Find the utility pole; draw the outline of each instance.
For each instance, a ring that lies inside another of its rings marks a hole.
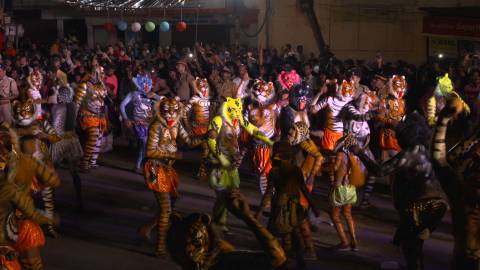
[[[302,11],[306,14],[309,20],[310,25],[313,31],[314,35],[320,54],[321,55],[325,55],[326,51],[325,41],[324,40],[319,23],[318,22],[316,14],[314,8],[313,0],[298,0]]]

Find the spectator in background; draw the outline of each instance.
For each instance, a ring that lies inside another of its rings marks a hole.
[[[13,120],[12,115],[12,111],[11,102],[19,96],[19,94],[15,80],[7,76],[6,73],[5,66],[2,64],[0,64],[0,123],[4,122],[11,125]]]
[[[193,84],[194,78],[190,73],[188,67],[188,62],[185,60],[181,60],[176,62],[176,68],[178,75],[177,80],[175,83],[175,90],[176,94],[180,99],[180,101],[185,103],[189,101],[193,93]]]
[[[107,87],[109,91],[109,95],[112,97],[116,97],[118,93],[118,79],[114,72],[115,71],[115,67],[113,65],[109,65],[106,69],[106,73],[104,82]]]
[[[239,77],[235,78],[233,81],[237,86],[237,90],[236,97],[239,98],[243,99],[249,95],[249,91],[248,86],[250,79],[250,77],[248,71],[247,66],[243,64],[239,64]]]

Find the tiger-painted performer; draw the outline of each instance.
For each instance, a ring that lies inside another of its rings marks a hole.
[[[120,105],[120,111],[122,118],[125,122],[126,126],[133,129],[138,142],[138,154],[136,164],[134,170],[140,174],[142,171],[142,163],[145,156],[146,146],[148,134],[148,127],[153,116],[153,103],[150,98],[153,93],[151,92],[153,84],[151,78],[142,69],[132,80],[136,87],[136,91],[130,92],[123,100]],[[133,112],[131,117],[127,116],[126,109],[127,105],[132,103],[133,107]]]
[[[464,103],[458,95],[455,93],[446,99],[446,105],[438,115],[438,120],[435,129],[432,152],[433,162],[436,175],[439,179],[450,201],[452,208],[453,223],[455,242],[454,261],[455,269],[475,270],[480,269],[480,174],[480,138],[478,130],[472,135],[462,140],[448,152],[446,143],[447,137],[448,124],[458,117],[463,112],[469,113],[468,106]]]
[[[292,88],[288,94],[288,105],[283,107],[280,116],[280,128],[282,139],[286,139],[289,132],[296,122],[304,122],[310,128],[310,123],[308,114],[308,110],[312,102],[312,94],[311,90],[308,85],[296,84]]]
[[[104,84],[105,73],[103,67],[100,66],[95,68],[79,86],[76,92],[74,99],[76,113],[81,129],[86,133],[86,140],[83,147],[83,157],[79,166],[81,170],[85,172],[98,166],[97,161],[101,148],[102,138],[107,129],[107,119],[106,114],[105,99],[107,96],[107,89]]]
[[[41,118],[43,113],[42,108],[42,103],[44,103],[42,99],[42,97],[40,93],[40,89],[42,86],[43,81],[43,77],[40,71],[38,70],[32,70],[27,78],[27,82],[29,86],[29,87],[27,91],[28,95],[28,97],[34,101],[35,105],[35,118]]]
[[[252,86],[250,101],[246,107],[246,118],[249,122],[257,127],[265,136],[271,140],[273,140],[277,133],[276,127],[277,121],[281,108],[277,103],[275,99],[276,98],[274,86],[272,82],[268,82],[268,83],[261,79],[256,79],[253,83],[253,88]],[[259,178],[259,185],[261,193],[264,194],[267,187],[267,176],[272,168],[271,159],[271,147],[263,141],[258,139],[253,139],[253,166]]]
[[[45,243],[45,238],[39,224],[45,224],[53,226],[54,220],[42,211],[36,209],[30,194],[31,187],[34,179],[39,183],[46,186],[57,187],[60,182],[59,178],[51,168],[22,153],[18,137],[14,129],[4,126],[0,126],[0,240],[0,268],[10,270],[18,270],[22,269],[31,270],[39,270],[43,269],[42,261],[40,253],[40,249]],[[20,260],[21,268],[17,260],[17,256]]]
[[[155,218],[140,229],[140,233],[148,239],[151,230],[157,225],[158,227],[158,237],[156,254],[161,257],[167,255],[165,244],[170,215],[174,207],[174,203],[178,195],[179,178],[176,172],[172,166],[177,156],[177,139],[182,139],[188,146],[195,147],[201,143],[201,139],[197,138],[191,138],[180,121],[184,113],[183,105],[178,97],[174,98],[167,98],[165,97],[155,104],[155,116],[149,128],[149,132],[147,142],[146,161],[144,167],[144,176],[146,185],[154,194],[159,206],[159,212]]]
[[[334,150],[336,154],[335,165],[335,173],[331,185],[329,197],[330,201],[331,210],[330,214],[341,242],[334,248],[337,250],[348,250],[357,251],[358,247],[355,222],[352,213],[352,207],[357,201],[357,194],[356,187],[364,183],[365,175],[365,170],[355,155],[349,151],[348,147],[353,143],[364,149],[369,157],[373,159],[373,155],[368,147],[370,136],[370,130],[367,121],[374,117],[374,112],[370,111],[374,97],[371,92],[363,92],[356,100],[345,105],[341,113],[341,117],[344,122],[344,132],[345,136],[338,141]],[[342,212],[347,224],[350,240],[349,242],[341,219]]]
[[[380,148],[382,151],[383,160],[389,159],[401,150],[400,146],[398,143],[395,133],[395,127],[405,114],[406,110],[404,97],[407,90],[405,76],[397,75],[393,75],[389,82],[389,92],[387,96],[380,101],[380,112],[376,119],[380,126]]]
[[[275,188],[275,193],[272,200],[272,212],[269,223],[269,229],[282,237],[283,242],[283,246],[286,252],[292,252],[292,242],[297,238],[295,242],[299,242],[303,243],[303,247],[297,247],[306,251],[306,255],[310,258],[316,258],[311,231],[311,226],[308,213],[309,209],[314,207],[309,199],[311,193],[313,189],[313,182],[320,169],[323,159],[323,157],[315,144],[309,137],[310,133],[308,126],[303,122],[296,122],[288,134],[288,144],[281,142],[274,145],[274,159],[275,167],[269,176],[269,183],[267,193],[272,192]],[[300,166],[295,165],[298,151],[301,151],[305,158]],[[257,213],[257,219],[260,214],[268,197],[264,195],[260,209]],[[284,218],[286,214],[290,218]]]
[[[172,218],[172,225],[168,232],[168,247],[174,262],[178,264],[183,270],[232,270],[249,269],[253,270],[258,269],[296,269],[293,267],[288,267],[288,262],[284,251],[275,237],[253,217],[249,209],[249,205],[244,196],[238,192],[230,193],[227,203],[228,209],[238,218],[243,221],[254,234],[263,251],[257,252],[236,250],[234,246],[217,235],[212,219],[207,214],[199,213],[194,213],[185,217],[175,214]]]
[[[394,243],[401,246],[407,265],[407,269],[424,269],[423,260],[423,244],[440,223],[448,207],[445,196],[435,176],[432,165],[428,148],[431,138],[431,133],[426,119],[416,111],[406,115],[396,126],[395,130],[396,138],[401,149],[397,155],[379,165],[373,160],[358,146],[354,145],[350,148],[353,153],[359,157],[370,173],[380,176],[394,174],[392,185],[392,194],[395,208],[398,212],[400,217],[400,223],[395,234]]]
[[[18,100],[13,103],[15,125],[20,139],[20,146],[23,153],[35,159],[39,162],[53,169],[53,164],[50,155],[48,146],[49,144],[59,142],[61,139],[47,120],[39,119],[35,119],[35,105],[32,99],[28,99],[26,100]],[[33,183],[32,188],[34,192],[41,192],[41,196],[44,203],[44,207],[47,214],[51,219],[53,217],[55,209],[54,190],[51,186],[42,186],[36,179],[32,179]],[[59,236],[54,226],[48,225],[48,233],[55,237]]]
[[[213,104],[212,98],[210,95],[210,87],[206,79],[197,77],[193,83],[195,92],[186,105],[185,112],[186,121],[193,135],[199,138],[205,139],[202,145],[201,163],[199,168],[198,177],[201,179],[206,180],[208,176],[206,165],[208,154],[208,146],[205,138],[207,134],[209,124],[213,114]]]
[[[434,95],[428,100],[427,111],[427,117],[429,125],[432,127],[436,124],[437,120],[438,113],[443,109],[446,104],[447,100],[454,97],[459,99],[459,96],[454,89],[452,81],[449,77],[448,73],[446,73],[442,76],[437,77],[437,84],[435,88]],[[469,110],[468,106],[465,108]]]
[[[350,179],[359,186],[363,185],[367,176],[367,172],[365,168],[352,153],[348,152],[348,143],[353,140],[360,148],[364,149],[365,153],[374,160],[374,156],[369,146],[370,140],[370,128],[368,122],[376,116],[378,112],[378,108],[374,107],[376,101],[378,100],[374,92],[366,92],[362,94],[355,100],[344,107],[342,118],[344,119],[344,131],[346,135],[342,139],[342,141],[337,144],[335,152],[339,151],[342,156],[341,162],[344,164],[339,166],[339,174],[346,175],[349,170],[350,172]],[[373,191],[374,185],[376,181],[376,177],[369,174],[363,191],[361,206],[363,208],[370,206],[369,199]]]
[[[226,226],[227,218],[226,202],[230,193],[235,190],[239,189],[240,183],[240,179],[238,171],[242,157],[239,146],[238,139],[242,129],[255,138],[266,143],[269,146],[273,145],[272,141],[254,125],[244,119],[243,112],[243,105],[240,98],[227,98],[227,100],[223,103],[219,109],[219,114],[214,117],[210,123],[208,134],[209,160],[211,171],[209,175],[209,179],[210,187],[216,191],[216,201],[213,210],[213,220],[217,225],[221,226],[224,232],[229,232]]]
[[[59,83],[51,88],[51,94],[48,101],[51,105],[51,122],[56,132],[61,138],[61,140],[50,144],[49,151],[52,163],[57,165],[63,161],[67,162],[68,168],[73,180],[76,195],[77,207],[82,210],[83,204],[81,192],[81,180],[78,169],[83,154],[83,150],[79,139],[75,131],[75,126],[74,105],[73,101],[74,93],[69,84],[63,85]]]
[[[337,86],[337,79],[327,81],[327,84],[332,87],[336,88],[335,95],[327,97],[319,101],[320,93],[315,97],[310,110],[312,113],[316,113],[321,110],[326,109],[327,111],[327,121],[320,144],[322,150],[327,151],[333,151],[339,139],[343,137],[344,127],[341,115],[342,110],[345,105],[352,101],[353,95],[353,80],[343,80],[341,84]]]

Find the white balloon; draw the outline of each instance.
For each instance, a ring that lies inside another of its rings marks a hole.
[[[132,23],[131,27],[131,31],[134,32],[139,32],[141,29],[141,24],[139,22],[135,22],[133,23]]]

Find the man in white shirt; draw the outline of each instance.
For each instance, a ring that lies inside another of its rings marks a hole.
[[[11,102],[18,97],[19,94],[15,80],[7,76],[6,73],[5,66],[2,64],[0,64],[0,123],[4,122],[11,125],[13,120],[12,115],[12,111]]]
[[[237,98],[241,98],[242,100],[249,95],[248,89],[247,85],[248,86],[250,79],[247,68],[247,66],[243,64],[242,63],[239,67],[239,77],[235,78],[233,81],[238,87],[237,94]]]

